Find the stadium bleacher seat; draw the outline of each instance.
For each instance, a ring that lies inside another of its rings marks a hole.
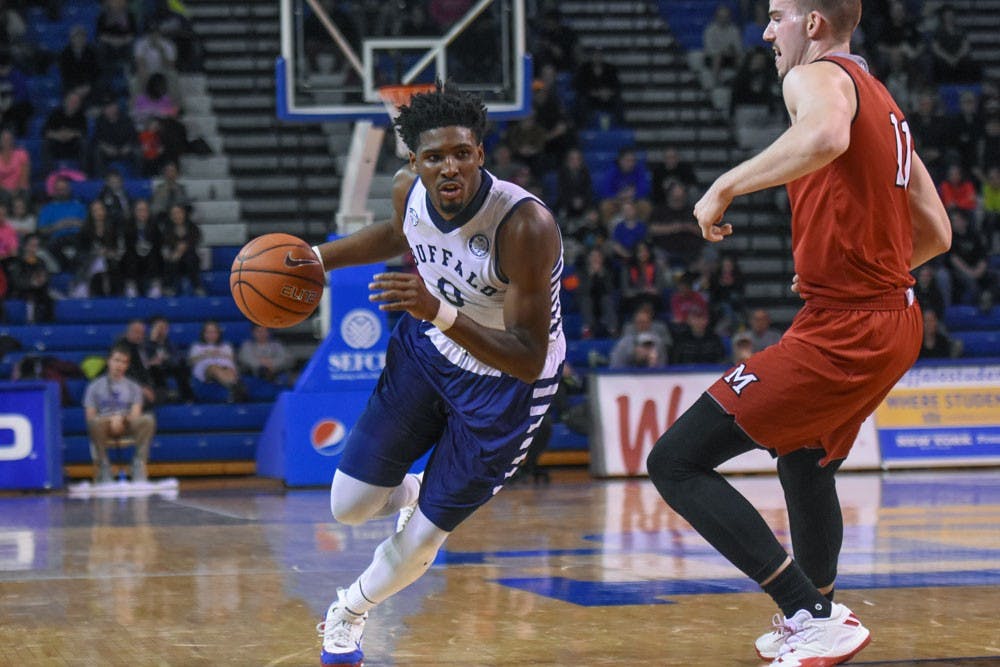
[[[994,330],[988,331],[968,331],[952,332],[952,338],[962,341],[963,351],[963,357],[1000,357],[1000,331]]]
[[[124,332],[124,321],[110,323],[74,324],[8,325],[0,325],[0,335],[12,336],[21,343],[22,349],[48,353],[68,351],[93,350],[105,350]],[[235,347],[249,336],[251,323],[244,319],[239,320],[219,320],[224,339]],[[199,339],[202,322],[179,322],[171,324],[171,338],[177,345],[186,346]]]
[[[255,458],[258,433],[254,432],[219,432],[198,434],[186,433],[162,434],[158,433],[153,440],[150,455],[150,463],[174,462],[231,461],[251,461]],[[63,437],[64,455],[64,464],[91,464],[88,437],[83,434]],[[127,454],[117,453],[119,460],[127,461]]]
[[[995,306],[989,311],[985,313],[975,306],[963,305],[953,305],[946,309],[944,320],[948,330],[952,333],[971,330],[1000,330],[1000,306]]]
[[[153,411],[157,421],[157,432],[162,433],[202,432],[211,431],[251,431],[263,428],[271,409],[271,403],[259,402],[258,403],[190,405],[169,405],[157,406]],[[63,407],[62,412],[62,428],[64,435],[86,435],[85,411],[83,407]]]

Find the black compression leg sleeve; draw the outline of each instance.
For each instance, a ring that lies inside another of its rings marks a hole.
[[[834,476],[843,461],[835,461],[822,468],[818,464],[826,453],[820,449],[802,449],[779,458],[777,468],[784,492],[789,519],[791,538],[795,560],[817,588],[825,587],[834,583],[837,573],[837,564],[843,540],[843,520],[835,483]]]
[[[683,414],[657,442],[647,460],[647,469],[656,488],[669,505],[682,516],[716,549],[749,577],[759,583],[774,573],[789,556],[755,508],[720,475],[713,469],[718,465],[757,446],[735,424],[732,416],[726,414],[710,396],[703,394],[689,410]]]

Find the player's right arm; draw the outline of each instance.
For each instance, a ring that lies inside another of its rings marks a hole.
[[[415,173],[406,166],[396,172],[393,182],[393,215],[391,219],[377,222],[345,237],[315,246],[324,267],[327,271],[342,267],[368,264],[387,260],[405,253],[409,248],[403,230],[402,221],[407,196],[416,177]]]
[[[945,252],[950,248],[952,232],[949,218],[927,169],[917,154],[913,152],[912,156],[910,181],[907,189],[913,230],[913,251],[910,263],[911,270],[922,265],[934,257]]]

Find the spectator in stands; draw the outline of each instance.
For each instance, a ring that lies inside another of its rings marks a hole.
[[[701,307],[693,307],[687,311],[685,321],[678,329],[674,339],[674,345],[672,350],[671,363],[676,364],[706,364],[723,363],[726,359],[724,346],[720,337],[709,328],[709,314],[707,308]]]
[[[62,105],[50,112],[43,127],[42,133],[44,138],[43,151],[43,173],[48,173],[61,163],[71,162],[77,167],[82,167],[84,160],[84,151],[88,128],[87,120],[80,95],[74,91],[66,94]]]
[[[1000,107],[987,115],[985,122],[983,135],[980,139],[976,148],[976,160],[972,172],[974,177],[981,183],[985,184],[989,180],[988,173],[990,169],[1000,165]]]
[[[145,355],[147,330],[145,322],[138,318],[133,318],[126,325],[125,333],[115,341],[115,346],[125,350],[129,357],[129,363],[126,375],[139,385],[146,403],[151,404],[155,403],[156,397],[148,367],[147,359]]]
[[[983,239],[987,249],[1000,254],[1000,160],[997,163],[987,169],[982,187],[981,200],[983,217],[982,222]]]
[[[947,177],[939,186],[939,192],[942,202],[946,208],[957,208],[968,214],[974,213],[978,207],[977,191],[973,182],[966,174],[962,166],[957,163],[948,166]]]
[[[921,157],[936,182],[942,178],[945,170],[944,155],[949,142],[946,116],[942,113],[939,93],[933,88],[925,88],[918,93],[916,108],[913,112],[906,115],[916,145],[920,146]]]
[[[157,221],[152,217],[149,202],[141,198],[134,203],[132,215],[126,224],[123,231],[124,250],[122,261],[122,273],[125,283],[125,294],[130,297],[137,296],[140,291],[150,298],[159,298],[162,294],[164,274],[164,262],[162,250],[163,234]]]
[[[40,208],[37,224],[38,232],[42,237],[46,250],[56,259],[62,270],[68,270],[72,265],[72,258],[75,253],[76,239],[87,213],[86,207],[73,197],[69,181],[64,177],[58,177],[54,183],[51,201]]]
[[[294,359],[286,346],[279,341],[272,338],[270,329],[256,325],[251,330],[251,337],[241,344],[238,355],[239,368],[245,373],[272,382],[280,382],[282,376],[290,370],[294,364]]]
[[[640,305],[649,304],[655,313],[665,310],[665,294],[670,285],[671,279],[668,269],[652,252],[650,246],[644,239],[635,244],[634,250],[622,267],[620,285],[623,313],[633,313]]]
[[[612,125],[621,125],[624,120],[620,81],[617,68],[605,59],[600,48],[593,48],[587,59],[576,70],[573,81],[573,87],[576,92],[576,104],[577,126],[583,128],[591,127],[595,120],[602,129],[606,129]]]
[[[668,266],[675,269],[686,270],[700,257],[705,243],[700,230],[691,213],[692,207],[689,200],[688,188],[668,176],[662,184],[668,194],[666,202],[653,208],[649,220],[649,239],[654,251],[661,256]]]
[[[915,105],[915,78],[911,73],[911,69],[900,51],[896,50],[888,54],[888,60],[884,68],[883,83],[901,109],[909,109]]]
[[[132,482],[145,482],[147,478],[147,466],[151,442],[155,432],[155,416],[143,412],[143,390],[126,375],[131,361],[127,348],[116,344],[108,354],[107,372],[89,383],[85,391],[83,401],[95,470],[95,483],[107,483],[112,481],[108,449],[114,445],[114,441],[123,437],[130,437],[135,439],[135,451],[132,462],[131,477]]]
[[[169,209],[167,226],[164,235],[162,249],[165,266],[165,277],[169,292],[172,294],[193,292],[199,295],[204,295],[200,277],[200,260],[196,250],[201,240],[201,233],[197,225],[190,220],[188,207],[175,205]]]
[[[108,297],[120,293],[121,285],[120,262],[123,246],[119,231],[109,217],[105,206],[100,199],[94,199],[88,209],[88,215],[77,237],[77,251],[75,256],[78,291],[74,295],[85,297],[90,296]]]
[[[540,176],[545,173],[557,169],[566,153],[576,142],[574,127],[560,100],[556,89],[555,68],[551,65],[545,65],[541,71],[541,78],[536,81],[532,102],[533,112],[537,123],[545,132],[544,156],[538,166]]]
[[[100,69],[96,49],[90,44],[86,28],[81,25],[76,25],[71,29],[69,42],[60,54],[58,64],[61,77],[63,94],[76,93],[84,100],[88,100],[96,90],[100,77]]]
[[[732,19],[732,11],[728,5],[720,3],[716,8],[712,19],[706,26],[703,32],[703,49],[706,65],[710,78],[708,82],[710,87],[726,85],[730,82],[741,64],[743,55],[742,35]]]
[[[602,219],[609,222],[618,212],[623,201],[634,201],[639,219],[648,220],[652,206],[650,202],[651,186],[649,174],[633,148],[622,148],[619,152],[615,165],[609,170],[603,182],[597,185]]]
[[[694,273],[687,271],[680,275],[675,281],[674,290],[670,298],[671,317],[674,324],[681,325],[687,321],[689,312],[693,310],[703,310],[708,314],[708,303],[704,296],[692,288],[696,277]]]
[[[184,185],[179,182],[179,170],[176,162],[171,161],[164,165],[161,175],[162,179],[155,187],[150,205],[151,214],[156,218],[165,217],[170,208],[177,205],[187,207],[192,203]]]
[[[636,338],[642,334],[652,334],[656,339],[656,358],[666,365],[673,342],[669,327],[663,322],[656,319],[654,307],[648,303],[640,303],[622,329],[621,336],[612,349],[609,358],[609,367],[615,368],[628,366],[630,355],[637,343]]]
[[[178,71],[187,73],[203,71],[203,57],[204,59],[202,44],[194,30],[192,23],[185,14],[182,6],[174,3],[161,3],[154,14],[153,19],[159,26],[161,34],[176,45],[177,53],[176,66]]]
[[[771,317],[767,310],[763,309],[757,309],[752,312],[749,322],[750,326],[749,331],[753,352],[755,353],[777,343],[781,337],[781,333],[773,327]]]
[[[167,79],[160,73],[155,73],[149,76],[144,92],[136,97],[133,104],[133,117],[137,125],[145,128],[144,132],[154,129],[159,141],[162,160],[177,160],[187,151],[187,137],[186,130],[178,118],[180,110],[176,102],[168,93]],[[157,125],[151,128],[151,123],[154,119]]]
[[[488,168],[491,173],[501,180],[511,180],[516,172],[522,165],[514,159],[510,146],[503,142],[499,142],[490,153],[490,160]]]
[[[576,147],[568,150],[558,171],[556,199],[554,203],[556,214],[562,223],[578,220],[594,205],[594,196],[593,185],[590,171],[584,161],[582,152]]]
[[[0,198],[12,197],[18,194],[28,194],[30,187],[30,180],[31,164],[30,157],[26,150],[16,145],[16,139],[12,129],[4,126],[0,131]]]
[[[505,142],[509,147],[512,155],[515,160],[522,164],[528,165],[535,176],[539,176],[543,173],[546,160],[545,150],[547,139],[547,132],[538,122],[534,112],[513,124],[508,128],[505,138]]]
[[[11,206],[8,216],[8,220],[18,233],[22,240],[29,234],[35,233],[37,229],[37,218],[30,210],[28,204],[28,196],[23,193],[17,193],[11,199]]]
[[[204,323],[199,341],[190,346],[188,357],[193,376],[198,380],[205,383],[216,383],[226,387],[230,394],[230,402],[246,400],[246,392],[238,373],[235,356],[231,344],[222,339],[222,331],[217,322],[210,320]]]
[[[984,292],[991,300],[991,291],[993,287],[993,277],[989,271],[986,247],[979,233],[970,225],[968,215],[955,207],[948,212],[952,225],[952,242],[950,251],[946,254],[952,285],[952,303],[971,304],[979,304]]]
[[[121,174],[116,169],[110,169],[105,174],[105,183],[97,197],[105,206],[109,220],[120,234],[132,215],[132,201],[124,186],[124,181]]]
[[[887,63],[896,62],[908,65],[906,69],[918,74],[926,71],[928,63],[923,59],[925,40],[918,30],[916,22],[907,10],[905,3],[900,0],[895,0],[889,4],[888,19],[884,23],[879,33],[876,45],[881,69],[885,69]]]
[[[151,74],[158,73],[164,75],[167,81],[168,90],[177,91],[176,81],[177,75],[176,69],[177,51],[175,44],[164,36],[157,21],[153,20],[147,24],[146,32],[134,42],[133,53],[135,68],[136,83],[139,89],[144,89]]]
[[[130,173],[137,173],[139,169],[139,146],[136,128],[130,117],[122,112],[119,101],[109,95],[102,100],[101,113],[96,122],[90,145],[90,169],[92,174],[104,174],[113,165]]]
[[[576,68],[577,36],[575,31],[566,23],[561,20],[560,13],[557,8],[552,8],[544,12],[540,22],[537,26],[531,49],[532,55],[539,70],[544,67],[550,65],[560,72],[573,72]]]
[[[27,124],[33,113],[34,108],[31,102],[27,76],[11,61],[10,54],[0,47],[0,126],[7,126],[12,128],[17,136],[25,136],[27,128]]]
[[[130,69],[133,43],[138,33],[138,26],[134,16],[127,6],[126,0],[105,0],[103,10],[98,17],[96,26],[97,50],[102,76],[109,77],[127,73]]]
[[[731,359],[733,364],[739,364],[747,360],[753,353],[753,344],[749,333],[743,330],[732,337],[732,350]]]
[[[972,90],[965,90],[959,94],[959,108],[958,113],[948,119],[947,131],[949,139],[949,152],[954,157],[968,173],[976,164],[979,144],[984,135],[983,129],[984,119],[980,114],[977,95]]]
[[[151,178],[161,171],[164,164],[170,160],[165,153],[161,133],[161,127],[159,121],[155,118],[148,118],[138,135],[140,162],[140,174],[144,177]]]
[[[635,204],[630,199],[622,202],[618,216],[611,221],[610,226],[612,231],[611,238],[611,246],[618,264],[628,261],[634,254],[636,246],[641,242],[646,240],[647,232],[647,227],[639,218]]]
[[[608,366],[615,369],[646,369],[665,368],[668,363],[668,358],[660,354],[661,345],[658,337],[649,332],[643,332],[627,339],[631,344],[631,348],[621,361]],[[623,343],[626,339],[622,339],[616,346]]]
[[[190,370],[185,356],[169,337],[170,324],[166,317],[158,314],[149,321],[149,337],[144,346],[144,355],[152,385],[157,397],[157,402],[175,402],[179,400],[189,403],[195,401],[190,382]]]
[[[601,338],[615,335],[618,329],[617,314],[614,301],[616,288],[616,281],[611,269],[607,268],[605,254],[597,247],[588,252],[585,265],[578,273],[580,280],[580,285],[577,292],[579,305],[583,322],[582,338]]]
[[[935,358],[951,358],[955,357],[956,346],[953,342],[941,329],[938,312],[929,307],[923,307],[922,311],[923,317],[923,339],[918,358],[922,359]]]
[[[771,52],[761,47],[755,47],[748,52],[731,84],[730,112],[734,112],[737,108],[748,107],[766,108],[769,115],[774,114],[779,107],[780,101],[780,95],[776,93]]]
[[[753,3],[752,12],[752,17],[744,23],[742,31],[742,39],[743,49],[748,50],[759,47],[770,48],[769,44],[763,40],[763,34],[766,29],[770,19],[768,12],[768,0],[757,0]]]
[[[651,203],[655,206],[665,205],[668,199],[667,194],[670,188],[674,183],[678,183],[689,190],[697,185],[697,180],[693,165],[689,162],[681,159],[679,151],[673,146],[667,146],[660,154],[659,159],[649,162],[648,166],[650,174],[651,188]]]
[[[0,198],[0,264],[6,265],[8,261],[17,257],[20,240],[16,229],[10,223],[7,217],[7,204],[5,199]]]
[[[735,327],[737,322],[741,322],[744,315],[744,301],[745,279],[734,255],[726,253],[722,255],[717,263],[709,274],[706,287],[709,297],[710,312],[715,323],[717,332],[731,332]]]
[[[27,67],[31,61],[32,48],[25,38],[27,27],[24,19],[14,6],[8,6],[15,4],[12,2],[8,3],[7,0],[0,0],[0,39],[12,60],[23,67]]]
[[[942,5],[938,11],[939,26],[931,41],[931,50],[933,62],[934,81],[939,84],[976,82],[980,77],[980,70],[971,57],[972,48],[966,32],[957,25],[954,8],[949,5]]]
[[[52,320],[54,315],[54,303],[49,291],[49,269],[46,262],[40,255],[41,244],[38,234],[29,234],[22,241],[18,260],[7,264],[10,296],[27,302],[27,319],[29,324],[37,322],[47,322]]]
[[[950,300],[946,301],[945,295],[940,287],[936,278],[937,269],[934,262],[927,262],[919,267],[916,271],[916,281],[913,288],[917,302],[925,309],[929,308],[937,313],[943,313]]]

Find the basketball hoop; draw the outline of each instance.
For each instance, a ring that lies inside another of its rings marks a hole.
[[[436,84],[420,83],[422,84],[408,84],[390,85],[379,87],[378,92],[383,101],[386,111],[393,122],[398,115],[400,107],[408,104],[413,95],[430,92],[436,89]],[[393,129],[396,140],[396,155],[401,158],[406,158],[410,152],[399,133]]]

